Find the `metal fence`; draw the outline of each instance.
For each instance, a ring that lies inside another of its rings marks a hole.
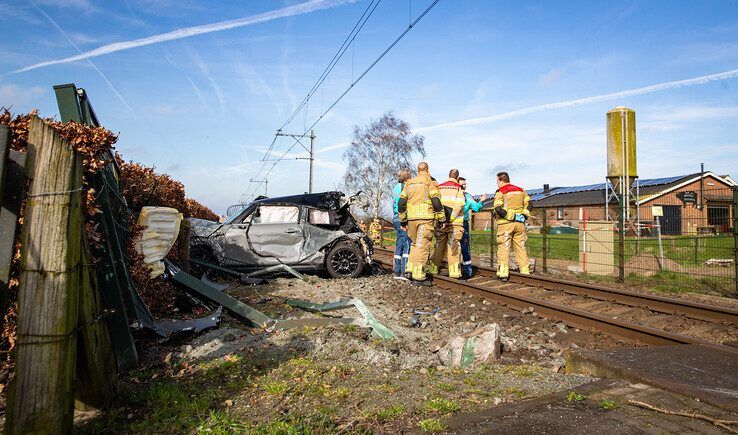
[[[576,277],[596,282],[623,283],[632,287],[665,292],[691,292],[708,293],[738,298],[738,249],[736,223],[738,211],[738,188],[706,185],[696,192],[684,194],[678,192],[653,198],[641,197],[641,205],[631,207],[631,220],[620,219],[618,204],[609,204],[610,220],[592,220],[587,218],[587,208],[583,206],[578,219],[571,220],[570,225],[550,225],[550,221],[555,220],[557,211],[553,209],[533,209],[531,218],[528,222],[527,251],[537,273]],[[494,224],[490,224],[491,211],[486,210],[474,215],[478,221],[484,220],[484,225],[472,225],[472,228],[485,228],[471,231],[471,251],[478,264],[496,266],[497,246]],[[385,247],[392,244],[393,232],[385,232]],[[604,216],[601,212],[590,214]]]

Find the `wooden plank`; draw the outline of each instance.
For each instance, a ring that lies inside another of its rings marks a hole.
[[[81,209],[82,161],[68,143],[38,117],[33,117],[30,122],[29,149],[34,155],[34,171],[24,214],[24,225],[22,237],[21,278],[18,299],[19,305],[15,376],[8,398],[8,418],[5,429],[9,433],[68,433],[72,431],[73,415],[73,382],[76,347],[82,237],[82,213]]]

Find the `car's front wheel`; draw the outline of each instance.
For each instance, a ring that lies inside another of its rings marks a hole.
[[[338,278],[354,278],[360,275],[364,268],[364,260],[360,248],[354,243],[346,241],[339,243],[330,250],[326,258],[326,268],[331,277]]]

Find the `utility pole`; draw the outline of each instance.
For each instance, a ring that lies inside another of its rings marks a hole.
[[[264,196],[268,196],[268,180],[266,179],[262,180],[258,180],[250,179],[250,183],[263,183],[264,185]]]
[[[284,136],[293,138],[302,148],[309,153],[309,157],[305,158],[298,157],[294,160],[309,160],[309,188],[308,193],[313,193],[313,184],[314,150],[314,144],[316,137],[313,129],[312,131],[311,129],[309,137],[307,134],[295,134],[283,133],[282,130],[277,130],[275,135],[278,137]],[[300,140],[305,138],[310,138],[310,144],[309,148],[304,145]]]

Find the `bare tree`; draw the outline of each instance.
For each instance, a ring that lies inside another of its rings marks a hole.
[[[369,196],[371,201],[368,211],[375,219],[381,215],[383,199],[389,199],[392,187],[396,181],[395,177],[398,170],[404,168],[413,169],[412,158],[414,153],[418,153],[421,157],[425,157],[424,136],[413,134],[408,123],[396,117],[392,111],[388,111],[379,120],[375,120],[365,127],[354,126],[353,138],[351,144],[344,153],[343,158],[348,164],[346,173],[343,178],[344,184],[349,191],[362,191]]]

